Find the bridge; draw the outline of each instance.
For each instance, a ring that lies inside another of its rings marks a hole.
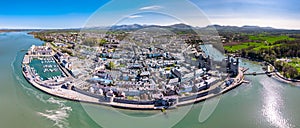
[[[275,71],[270,72],[266,71],[267,72],[256,72],[248,73],[244,73],[244,75],[255,75],[253,76],[258,75],[268,75],[268,76],[273,74],[271,73],[275,73]]]

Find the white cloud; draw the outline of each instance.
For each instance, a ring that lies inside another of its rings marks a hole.
[[[139,9],[140,10],[157,10],[163,8],[160,6],[154,5],[152,6],[146,6]]]
[[[130,19],[144,17],[140,15],[129,15],[131,16],[127,16],[127,18],[131,18]]]

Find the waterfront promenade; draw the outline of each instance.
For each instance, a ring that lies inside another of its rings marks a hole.
[[[239,72],[239,73],[234,79],[234,81],[230,86],[226,87],[225,88],[223,84],[224,82],[225,81],[221,81],[217,83],[210,88],[208,89],[204,92],[199,92],[195,94],[204,93],[206,92],[208,94],[205,96],[201,97],[186,101],[182,102],[180,102],[176,105],[179,106],[183,106],[188,104],[192,104],[192,103],[204,101],[204,100],[212,98],[218,96],[227,92],[237,87],[243,83],[244,81],[244,77],[242,69],[240,67]],[[223,89],[220,92],[214,93],[214,89],[218,87],[220,87]],[[221,85],[222,85],[223,85],[222,87]]]
[[[281,72],[275,71],[274,71],[273,75],[272,75],[274,79],[275,79],[282,82],[290,84],[297,86],[300,86],[300,80],[287,78],[281,74],[279,73]],[[270,64],[270,66],[274,69],[276,69],[275,66],[274,66]]]
[[[285,77],[278,72],[275,72],[274,78],[280,81],[290,84],[298,86],[300,86],[300,80],[290,79]]]

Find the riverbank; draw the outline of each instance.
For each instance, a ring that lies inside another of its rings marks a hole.
[[[273,65],[269,64],[269,66],[271,66],[274,70],[275,68],[275,70],[272,74],[274,75],[271,75],[273,79],[289,84],[295,85],[296,86],[300,86],[300,80],[293,79],[287,78],[282,75],[277,71],[276,71],[276,69]],[[263,61],[258,61],[252,60],[248,58],[243,58],[243,60],[246,60],[250,62],[254,62],[253,63],[261,65]]]
[[[275,75],[273,75],[274,77],[272,78],[274,78],[282,82],[283,82],[297,86],[300,86],[300,80],[290,79],[285,77],[278,72],[275,72]]]

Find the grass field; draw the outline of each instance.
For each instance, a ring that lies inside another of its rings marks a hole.
[[[297,69],[298,72],[300,72],[300,58],[294,58],[293,57],[292,62],[287,63]]]
[[[253,41],[251,42],[245,42],[240,44],[229,46],[224,46],[224,49],[228,51],[229,52],[233,52],[248,48],[252,46],[254,51],[257,51],[262,49],[266,49],[272,47],[282,45],[280,44],[276,44],[274,45],[275,42],[281,40],[294,40],[294,38],[291,38],[285,35],[277,36],[269,36],[261,34],[260,34],[256,36],[252,35],[249,35],[249,39]]]
[[[276,42],[276,41],[283,40],[294,40],[294,38],[291,38],[285,35],[277,36],[268,36],[261,34],[260,34],[256,36],[252,35],[249,35],[249,39],[254,41],[258,41],[262,42],[267,41],[265,42],[270,43],[272,44]]]

